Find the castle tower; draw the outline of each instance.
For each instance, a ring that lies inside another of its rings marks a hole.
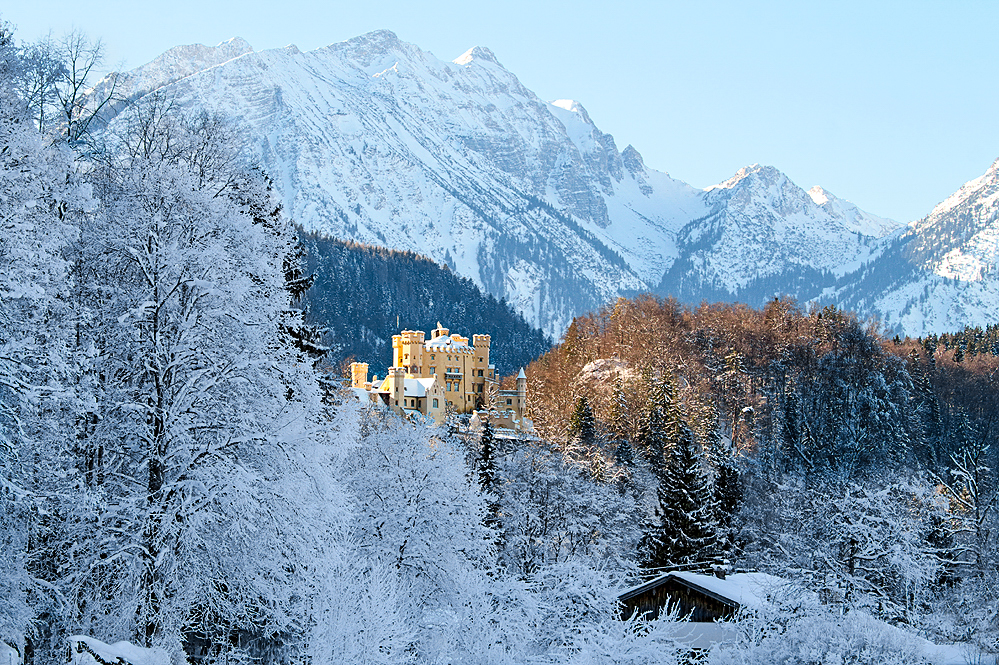
[[[486,334],[473,334],[473,347],[475,351],[476,359],[476,366],[484,369],[488,368],[490,362],[489,358],[491,339],[490,335]],[[477,360],[481,357],[481,361]]]
[[[437,327],[432,332],[431,339],[435,339],[442,336],[447,336],[450,334],[449,329],[443,327],[441,323],[438,320]]]
[[[420,374],[424,368],[424,360],[423,356],[425,337],[425,333],[421,331],[404,330],[398,335],[393,335],[393,366],[404,368],[409,373],[415,376]]]
[[[401,412],[405,404],[405,383],[406,369],[403,367],[390,367],[388,370],[388,376],[390,384],[390,408],[394,411]]]
[[[364,388],[367,382],[368,370],[368,363],[353,362],[350,367],[351,373],[351,384],[353,388]]]
[[[401,362],[403,354],[403,338],[401,334],[392,335],[392,346],[393,350],[392,363],[392,367],[398,367],[402,366],[402,362]]]

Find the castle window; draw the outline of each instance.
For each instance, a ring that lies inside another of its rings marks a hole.
[[[478,375],[479,377],[483,377],[483,370],[481,369],[478,370]]]
[[[512,399],[508,398],[506,401],[507,405],[511,405],[512,403]]]
[[[433,408],[435,408],[435,409],[439,407],[439,403],[437,398],[434,398],[433,401]]]

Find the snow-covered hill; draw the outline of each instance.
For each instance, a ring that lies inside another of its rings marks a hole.
[[[930,319],[949,329],[994,320],[975,318],[992,306],[986,285],[996,259],[996,168],[967,186],[907,232],[902,262],[898,223],[869,214],[817,186],[806,192],[773,167],[750,165],[719,185],[701,191],[646,166],[634,146],[619,151],[611,135],[600,131],[579,101],[545,102],[521,84],[487,48],[475,47],[448,63],[384,30],[304,53],[294,47],[256,52],[238,37],[216,47],[180,46],[122,78],[119,86],[134,99],[156,92],[191,110],[204,108],[236,117],[244,124],[247,150],[260,159],[274,179],[287,211],[307,229],[357,241],[423,253],[509,302],[531,322],[557,338],[575,314],[597,308],[622,293],[651,289],[697,302],[702,298],[757,302],[776,293],[791,293],[805,300],[824,294],[918,334]],[[892,288],[860,293],[859,287],[886,260]],[[912,317],[913,289],[939,296],[927,311]]]

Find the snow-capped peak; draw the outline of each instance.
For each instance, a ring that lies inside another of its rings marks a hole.
[[[612,136],[599,131],[580,102],[565,98],[546,103],[525,87],[484,47],[474,47],[452,62],[444,62],[384,29],[301,54],[292,48],[255,52],[239,38],[214,46],[179,47],[126,76],[119,90],[133,98],[162,87],[184,109],[205,108],[237,116],[246,124],[246,148],[275,177],[285,208],[308,229],[364,242],[419,251],[512,303],[529,320],[557,338],[572,317],[627,292],[654,289],[696,301],[725,289],[735,297],[757,297],[758,284],[826,271],[839,276],[870,260],[880,249],[865,236],[881,236],[893,222],[868,216],[820,187],[807,193],[774,167],[751,164],[720,184],[702,191],[646,167],[639,152],[630,146],[619,152]],[[999,183],[999,161],[989,173]]]
[[[401,44],[401,41],[395,33],[386,29],[381,29],[366,33],[357,37],[347,40],[342,43],[355,47],[366,47],[378,50],[389,50]]]
[[[829,201],[829,194],[820,186],[817,185],[808,190],[808,194],[817,205],[822,206]]]
[[[897,221],[884,218],[863,211],[851,202],[837,197],[820,186],[814,186],[807,192],[813,202],[824,210],[832,217],[840,221],[847,230],[867,236],[878,237],[884,237],[901,226]]]
[[[172,48],[150,62],[127,73],[119,75],[111,74],[95,86],[95,95],[99,97],[114,87],[131,90],[131,94],[150,92],[202,71],[209,69],[254,52],[252,46],[242,37],[234,37],[213,47],[200,44],[183,45]]]
[[[922,226],[939,218],[949,211],[959,206],[969,199],[981,198],[984,194],[991,204],[999,195],[999,159],[997,159],[983,175],[966,183],[957,191],[935,207],[927,217],[914,223],[917,226]],[[992,195],[987,194],[991,189]]]
[[[491,50],[485,47],[477,46],[471,48],[459,57],[453,60],[454,63],[460,65],[466,65],[470,64],[474,61],[479,62],[487,62],[499,65],[495,55]]]
[[[594,124],[582,104],[577,101],[569,99],[561,99],[548,102],[553,106],[575,114],[580,120],[589,125],[593,125]]]
[[[786,180],[786,176],[777,169],[771,166],[766,166],[755,163],[751,165],[741,168],[729,179],[721,183],[705,188],[708,192],[715,190],[734,188],[747,179],[760,179],[769,182],[773,182],[782,179]]]

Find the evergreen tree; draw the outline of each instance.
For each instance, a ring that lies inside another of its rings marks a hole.
[[[486,512],[482,523],[495,534],[501,527],[500,514],[500,500],[499,473],[497,465],[497,449],[494,429],[491,422],[487,418],[482,426],[479,442],[478,478],[480,490],[486,501]]]
[[[634,450],[631,444],[628,423],[628,406],[621,378],[617,376],[614,382],[611,404],[611,411],[608,426],[608,430],[615,446],[614,451],[615,462],[621,467],[628,468],[634,466]]]
[[[716,519],[719,529],[728,532],[723,535],[727,541],[726,546],[731,548],[733,535],[729,532],[736,514],[740,506],[742,497],[741,475],[735,456],[736,452],[721,437],[717,410],[712,403],[700,410],[697,421],[698,438],[710,467],[712,478],[711,488],[713,500],[717,510]]]
[[[668,381],[660,381],[651,388],[650,407],[640,433],[640,439],[649,459],[650,467],[655,477],[658,503],[654,517],[647,526],[640,546],[641,562],[647,569],[713,561],[718,551],[716,514],[717,510],[702,449],[684,420],[673,385]]]
[[[595,418],[587,397],[579,396],[576,401],[573,413],[570,418],[567,434],[570,441],[581,447],[589,447],[595,445],[597,438],[597,428]]]

